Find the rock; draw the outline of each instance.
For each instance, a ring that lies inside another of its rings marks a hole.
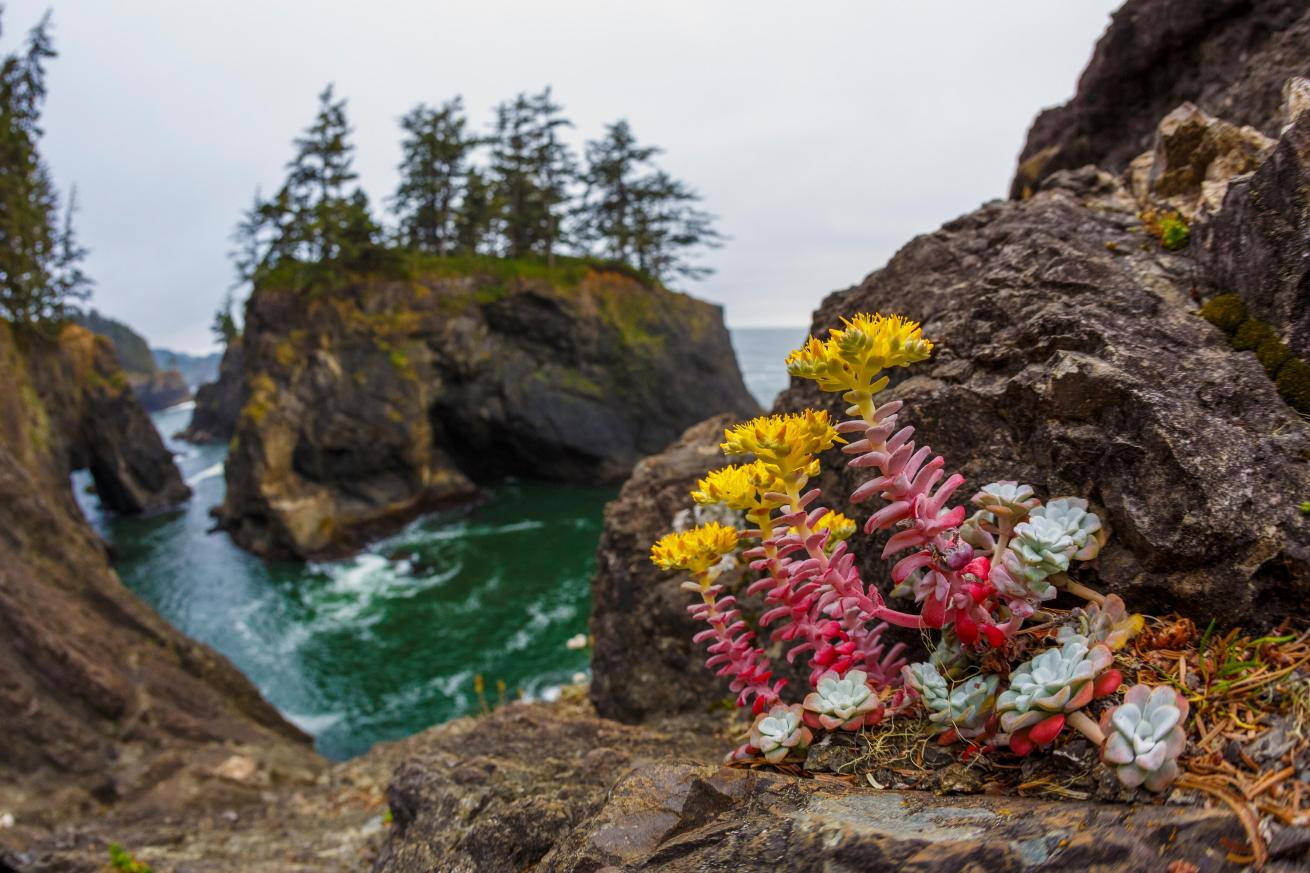
[[[1240,126],[1249,124],[1267,136],[1277,136],[1281,124],[1282,89],[1289,77],[1307,74],[1305,45],[1310,41],[1310,8],[1297,0],[1128,0],[1114,15],[1079,80],[1076,96],[1064,105],[1042,112],[1031,126],[1010,191],[1012,199],[1037,190],[1044,179],[1056,171],[1092,164],[1119,173],[1132,159],[1150,148],[1158,120],[1186,100],[1204,111]]]
[[[1252,315],[1270,324],[1291,351],[1303,360],[1310,360],[1310,115],[1302,114],[1281,138],[1269,159],[1248,178],[1235,181],[1229,188],[1221,210],[1197,228],[1198,255],[1211,293],[1234,293],[1242,297]]]
[[[416,752],[399,766],[387,794],[395,825],[377,866],[378,871],[491,871],[528,869],[537,863],[582,820],[600,808],[612,786],[628,771],[634,759],[669,754],[715,755],[716,739],[701,726],[690,730],[659,731],[649,728],[633,728],[597,718],[573,704],[552,705],[511,705],[481,719],[457,719],[415,738]]]
[[[1220,841],[1240,839],[1240,826],[1226,810],[1160,805],[1137,807],[1007,797],[937,798],[925,793],[880,791],[849,786],[837,780],[801,779],[770,772],[728,769],[704,762],[703,752],[691,747],[688,729],[625,728],[561,706],[515,706],[478,720],[461,720],[432,730],[414,740],[416,752],[400,767],[389,793],[396,822],[375,868],[381,873],[416,873],[438,869],[461,873],[525,869],[542,871],[657,870],[898,870],[941,871],[982,870],[1157,871],[1173,861],[1187,861],[1206,871],[1224,870],[1226,850]],[[608,743],[630,756],[621,771],[598,774],[586,764],[588,750]]]
[[[1132,188],[1139,202],[1144,205],[1162,202],[1178,210],[1190,222],[1200,214],[1218,211],[1232,178],[1251,172],[1261,164],[1276,142],[1250,126],[1240,127],[1209,115],[1190,103],[1184,103],[1165,116],[1158,126],[1153,149],[1132,162],[1130,175]]]
[[[940,342],[929,365],[903,372],[894,395],[907,403],[902,422],[916,426],[916,437],[967,477],[963,498],[991,480],[1014,479],[1034,485],[1040,496],[1075,495],[1090,499],[1112,532],[1091,579],[1139,610],[1170,612],[1264,627],[1284,615],[1306,615],[1304,596],[1310,588],[1310,522],[1296,509],[1302,494],[1310,493],[1309,434],[1250,354],[1233,351],[1219,331],[1195,315],[1190,293],[1196,267],[1190,259],[1135,240],[1135,205],[1114,177],[1088,169],[1055,175],[1025,204],[991,204],[907,245],[883,268],[858,286],[825,299],[812,328],[821,333],[855,311],[895,311],[924,322],[924,334]],[[783,408],[838,405],[808,384],[792,386],[779,402]],[[832,459],[828,493],[849,494],[863,477]],[[867,548],[861,568],[872,579],[886,576],[876,549]]]
[[[188,797],[201,793],[202,775],[234,752],[306,767],[315,760],[302,734],[286,723],[231,664],[209,648],[185,638],[125,589],[110,567],[104,546],[78,510],[70,485],[70,469],[88,464],[104,504],[121,511],[162,509],[187,493],[180,476],[117,365],[110,342],[71,324],[54,339],[0,325],[0,620],[0,806],[22,823],[12,838],[22,838],[27,825],[69,819],[121,803],[159,801],[173,779],[194,786]]]
[[[957,493],[962,501],[987,482],[1010,478],[1032,484],[1041,496],[1074,495],[1089,498],[1112,534],[1086,582],[1121,595],[1134,609],[1267,627],[1286,614],[1305,617],[1310,581],[1310,522],[1296,507],[1310,491],[1310,436],[1251,354],[1232,350],[1220,332],[1195,314],[1190,294],[1196,263],[1140,239],[1135,202],[1117,178],[1090,169],[1055,175],[1027,202],[995,202],[912,241],[862,284],[828,297],[815,316],[813,331],[821,334],[855,312],[896,312],[924,322],[924,334],[938,343],[931,362],[897,373],[892,397],[907,403],[901,420],[968,480]],[[706,422],[664,453],[643,462],[607,512],[593,588],[593,699],[602,715],[629,720],[704,707],[726,694],[726,683],[699,666],[703,653],[688,643],[691,627],[675,574],[660,574],[647,560],[650,543],[671,528],[694,480],[722,460],[716,450],[722,422]],[[845,496],[867,477],[834,452],[824,459],[823,492],[841,501],[835,507],[862,522],[874,507],[845,505]],[[796,383],[778,401],[782,411],[816,406],[840,415],[841,400]],[[887,570],[875,541],[856,545],[863,577],[887,584]]]
[[[602,715],[633,722],[649,715],[703,708],[728,694],[726,685],[702,665],[706,656],[690,639],[698,629],[686,612],[687,596],[676,575],[658,570],[649,559],[650,545],[673,528],[675,517],[690,507],[689,493],[706,471],[729,463],[718,447],[724,428],[733,422],[732,416],[719,416],[692,427],[670,448],[639,463],[617,499],[607,506],[592,587],[591,633],[593,637],[591,700]]]
[[[195,405],[189,425],[179,436],[189,442],[198,443],[228,442],[235,431],[237,418],[241,409],[244,366],[244,358],[240,336],[230,341],[222,356],[216,381],[198,387],[195,396]]]
[[[288,290],[261,287],[248,302],[245,319],[243,405],[226,471],[228,489],[222,520],[237,543],[260,554],[302,557],[350,550],[370,536],[433,507],[468,500],[476,494],[474,482],[510,474],[594,484],[620,481],[641,456],[661,449],[703,414],[724,411],[749,414],[758,409],[742,383],[718,308],[616,272],[569,263],[540,275],[494,260],[469,273],[433,274],[411,282],[375,280],[308,297]]]
[[[146,410],[151,412],[165,409],[191,399],[191,391],[181,373],[173,370],[155,372],[149,375],[129,374],[129,381],[134,391]]]

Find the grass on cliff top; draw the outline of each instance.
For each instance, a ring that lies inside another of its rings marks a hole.
[[[504,258],[490,255],[455,255],[441,256],[404,249],[386,249],[378,252],[367,266],[347,270],[337,265],[285,261],[258,278],[258,287],[289,289],[300,293],[319,294],[349,284],[378,279],[399,280],[414,280],[422,278],[476,276],[487,280],[486,287],[508,289],[509,283],[524,280],[544,282],[557,289],[575,289],[591,272],[609,272],[621,274],[648,288],[664,287],[655,277],[624,263],[594,258],[555,256],[553,264],[543,257]]]

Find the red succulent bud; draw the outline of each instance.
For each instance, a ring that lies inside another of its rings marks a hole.
[[[1116,668],[1112,668],[1107,670],[1095,680],[1094,687],[1094,696],[1098,698],[1112,694],[1118,690],[1121,685],[1123,680],[1121,672]]]
[[[1005,634],[998,626],[990,624],[983,624],[982,629],[987,638],[989,645],[993,648],[1000,648],[1004,646],[1005,642]]]
[[[954,625],[956,634],[962,643],[966,645],[972,645],[977,642],[979,632],[977,622],[968,616],[963,614],[958,614]]]

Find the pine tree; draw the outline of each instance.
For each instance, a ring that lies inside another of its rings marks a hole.
[[[586,186],[578,213],[577,234],[586,243],[599,245],[601,256],[616,261],[635,263],[635,221],[642,174],[648,171],[651,158],[660,152],[656,147],[639,147],[630,127],[624,119],[608,126],[604,138],[586,143],[585,149],[586,167],[581,179]]]
[[[484,253],[492,232],[497,210],[492,187],[483,173],[476,168],[470,168],[464,177],[462,194],[454,219],[454,226],[456,251],[465,254],[477,254]]]
[[[348,191],[349,184],[358,178],[352,167],[354,147],[349,138],[352,131],[346,119],[344,100],[336,101],[331,84],[319,96],[319,110],[313,123],[294,141],[296,156],[287,164],[288,177],[271,200],[263,200],[258,196],[239,222],[232,237],[238,246],[232,253],[239,283],[254,282],[284,263],[299,263],[309,268],[302,276],[303,286],[334,278],[344,269],[370,270],[386,263],[386,254],[379,242],[381,231],[370,212],[366,194],[357,186]]]
[[[514,258],[540,253],[551,259],[563,240],[563,218],[576,175],[576,164],[571,151],[559,136],[559,128],[573,125],[561,115],[561,107],[553,102],[550,87],[535,95],[521,94],[497,107],[490,170],[498,211],[497,228],[503,240],[504,254]]]
[[[687,251],[695,247],[719,247],[722,237],[713,226],[714,217],[695,206],[701,199],[693,190],[653,165],[652,159],[661,149],[639,145],[627,121],[619,121],[607,127],[605,137],[586,145],[585,193],[577,214],[578,233],[583,241],[598,248],[603,257],[624,261],[664,282],[676,275],[698,279],[713,271],[687,260]]]
[[[5,56],[0,63],[0,314],[18,324],[31,325],[64,318],[72,304],[88,297],[91,283],[80,267],[87,251],[78,244],[72,222],[77,209],[75,191],[61,217],[58,195],[48,170],[39,153],[40,119],[46,95],[45,62],[56,56],[50,37],[50,17],[48,13],[29,34],[25,51]]]
[[[410,248],[442,255],[447,254],[455,246],[457,202],[467,175],[469,155],[482,140],[468,132],[461,98],[456,97],[436,109],[421,104],[401,119],[401,126],[406,135],[402,143],[403,158],[399,168],[401,180],[391,202],[398,217],[401,240]]]
[[[232,341],[241,335],[234,315],[235,301],[233,292],[229,289],[217,310],[211,325],[211,330],[216,340],[226,348]]]

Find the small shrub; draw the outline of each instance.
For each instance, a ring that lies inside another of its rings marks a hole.
[[[1234,349],[1241,350],[1254,350],[1267,340],[1279,341],[1277,336],[1269,325],[1257,319],[1249,318],[1239,326],[1230,341]]]
[[[1299,413],[1310,414],[1310,365],[1300,359],[1293,357],[1288,359],[1279,371],[1275,384],[1279,393],[1289,405]]]
[[[1260,342],[1256,349],[1256,356],[1271,379],[1276,378],[1282,366],[1293,357],[1286,345],[1276,338],[1266,338]]]
[[[1248,317],[1247,305],[1237,294],[1227,293],[1213,297],[1201,307],[1199,314],[1208,321],[1229,335],[1233,334]]]

